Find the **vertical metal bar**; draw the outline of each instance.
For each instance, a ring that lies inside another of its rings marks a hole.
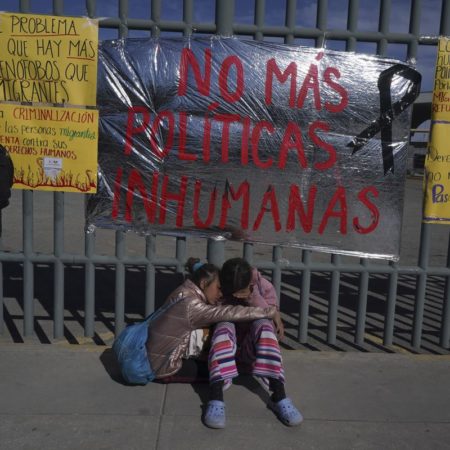
[[[185,27],[183,33],[184,36],[191,36],[193,31],[192,29],[193,17],[193,0],[184,0],[183,5],[183,20],[185,24]]]
[[[413,326],[412,341],[412,346],[416,351],[420,351],[423,322],[425,300],[427,279],[427,273],[430,242],[430,225],[422,222],[421,229],[421,235],[419,253],[419,266],[422,270],[417,278]]]
[[[95,17],[96,1],[97,0],[86,0],[86,5],[87,13],[88,17],[92,18]]]
[[[447,0],[443,0],[442,3],[441,15],[440,26],[440,34],[443,35],[448,35],[450,32],[450,2]]]
[[[386,305],[385,316],[384,332],[383,341],[384,345],[388,346],[392,345],[394,328],[395,316],[396,303],[398,280],[397,263],[391,262],[390,265],[394,271],[389,275],[389,287]]]
[[[310,290],[311,278],[311,271],[309,267],[311,262],[311,250],[303,250],[302,255],[302,261],[305,266],[302,272],[301,284],[300,301],[300,305],[298,334],[298,338],[300,343],[307,343],[308,331],[309,309]]]
[[[64,14],[63,7],[63,2],[60,0],[53,0],[53,14],[56,15],[62,15]]]
[[[379,25],[379,31],[383,34],[389,33],[389,23],[391,12],[391,0],[381,0],[380,12]],[[388,42],[386,38],[382,37],[377,45],[377,54],[384,56],[387,51],[387,46]]]
[[[359,0],[349,0],[348,11],[347,24],[347,30],[353,33],[357,30],[358,17],[359,9]],[[355,36],[350,36],[346,43],[346,51],[355,51],[357,42]]]
[[[235,0],[216,0],[216,9],[215,16],[217,28],[215,33],[222,36],[231,36],[233,33],[234,7]]]
[[[444,302],[441,323],[440,346],[445,349],[450,349],[450,277],[447,277],[446,280],[444,295]]]
[[[408,44],[408,52],[407,57],[410,58],[416,57],[418,52],[418,41],[420,30],[420,8],[421,0],[412,0],[411,7],[410,21],[409,32],[414,36],[415,40]]]
[[[29,13],[30,11],[30,0],[20,0],[19,3],[19,8],[21,13]]]
[[[23,193],[23,249],[24,255],[23,272],[24,302],[24,336],[32,336],[34,332],[34,269],[32,261],[30,259],[33,253],[33,191],[25,190]]]
[[[296,8],[297,4],[296,0],[287,0],[286,7],[285,25],[288,30],[287,34],[285,36],[284,40],[285,44],[292,44],[294,41],[294,33],[296,18]]]
[[[119,0],[119,16],[120,20],[119,31],[119,37],[122,38],[126,38],[128,34],[128,28],[127,24],[128,14],[128,0]]]
[[[447,276],[445,284],[444,297],[442,314],[441,325],[440,346],[446,349],[450,347],[450,276]],[[449,239],[447,253],[447,267],[450,267],[450,234]]]
[[[243,253],[243,257],[251,266],[253,263],[253,244],[249,243],[245,242],[247,243],[244,243]]]
[[[218,238],[216,239],[209,238],[207,242],[207,259],[209,263],[214,264],[219,267],[221,267],[225,259],[225,252],[224,245],[225,239]]]
[[[146,270],[146,280],[145,303],[145,316],[147,316],[155,310],[155,267],[153,263],[155,257],[156,249],[156,235],[147,235],[146,238],[146,257],[147,261]]]
[[[327,20],[328,4],[328,0],[318,0],[317,7],[317,15],[316,26],[322,33],[316,40],[316,47],[319,48],[324,47],[326,38]]]
[[[54,330],[54,338],[59,338],[63,336],[64,320],[64,265],[60,258],[64,252],[64,193],[60,192],[54,192],[54,254],[56,258],[54,265],[54,308],[53,312]]]
[[[275,265],[275,267],[272,272],[272,284],[274,285],[278,299],[281,303],[281,269],[280,264],[282,257],[282,248],[279,246],[273,246],[272,251],[272,260]]]
[[[335,268],[331,273],[330,293],[330,297],[328,311],[328,319],[327,342],[331,345],[336,345],[337,324],[338,306],[339,299],[340,277],[340,273],[339,266],[341,262],[340,255],[332,254],[331,261]]]
[[[260,1],[256,1],[255,8],[254,20],[256,27],[256,31],[254,35],[254,40],[259,41],[263,41],[264,36],[261,30],[262,29],[264,25],[265,11],[265,0],[258,0]]]
[[[125,265],[123,262],[123,258],[125,254],[125,233],[122,231],[116,231],[115,236],[115,255],[117,259],[115,267],[115,335],[117,336],[123,329],[125,325]]]
[[[159,25],[161,18],[161,0],[152,0],[151,3],[151,18],[153,22],[152,29],[152,37],[158,37],[160,34],[160,30]]]
[[[95,231],[85,233],[85,255],[87,259],[85,266],[85,308],[84,331],[85,337],[94,337],[95,306],[95,266],[92,260],[94,254],[95,242]]]
[[[184,266],[186,262],[187,257],[186,256],[186,238],[184,237],[177,237],[176,240],[176,250],[177,268],[177,272],[179,273],[183,273],[184,271]]]
[[[362,258],[360,262],[363,267],[364,271],[360,273],[359,288],[359,295],[357,313],[356,326],[355,343],[358,345],[362,345],[364,342],[364,337],[366,320],[367,304],[368,296],[369,274],[367,266],[368,266],[368,260],[363,258]]]

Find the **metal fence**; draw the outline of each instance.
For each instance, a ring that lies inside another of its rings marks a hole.
[[[260,269],[271,272],[273,282],[278,293],[282,293],[285,273],[291,274],[298,280],[296,322],[293,326],[298,343],[307,344],[310,337],[312,290],[311,285],[316,274],[325,274],[327,279],[325,299],[326,327],[326,342],[332,346],[337,342],[339,305],[343,298],[344,277],[352,276],[356,294],[355,315],[350,324],[354,344],[362,345],[365,339],[369,290],[369,282],[380,277],[385,281],[379,295],[383,300],[382,325],[382,345],[389,347],[393,344],[400,277],[407,277],[413,287],[411,327],[409,331],[411,347],[414,351],[423,351],[422,344],[426,296],[431,284],[438,289],[437,295],[440,299],[436,321],[438,325],[438,346],[446,350],[450,343],[450,257],[445,265],[430,266],[429,259],[432,225],[422,225],[420,235],[414,237],[421,245],[417,265],[402,265],[395,263],[374,263],[365,259],[345,258],[333,254],[329,260],[316,261],[311,250],[302,250],[298,258],[285,259],[282,247],[273,247],[271,259],[260,260],[251,244],[243,244],[242,255]],[[85,336],[94,337],[98,289],[96,271],[99,266],[113,267],[115,286],[103,286],[114,298],[114,332],[118,332],[125,326],[126,286],[127,268],[138,267],[144,272],[145,286],[143,313],[150,313],[155,307],[156,275],[157,269],[162,267],[173,268],[180,274],[187,256],[187,240],[177,237],[174,256],[159,256],[156,251],[156,236],[145,236],[145,255],[131,257],[126,250],[127,236],[122,232],[115,232],[114,255],[102,255],[95,252],[96,233],[84,233],[84,253],[67,253],[64,249],[66,198],[64,193],[53,193],[53,223],[47,226],[53,229],[53,252],[35,252],[34,225],[35,194],[31,191],[22,191],[22,249],[18,251],[0,251],[0,305],[4,304],[4,291],[7,280],[3,275],[8,264],[18,264],[22,271],[22,283],[23,335],[28,336],[35,334],[35,288],[42,281],[36,278],[36,267],[43,263],[51,267],[53,338],[59,338],[65,335],[65,269],[69,266],[82,266],[84,279],[83,291],[84,299],[83,323]],[[126,37],[136,30],[142,30],[153,36],[167,33],[235,35],[258,40],[281,38],[286,44],[310,42],[319,47],[327,43],[340,42],[346,51],[356,51],[360,42],[372,43],[377,54],[386,55],[390,44],[401,44],[407,47],[406,57],[417,57],[421,45],[436,47],[438,38],[421,33],[421,16],[430,5],[428,1],[415,0],[401,2],[409,5],[409,30],[404,32],[391,32],[393,0],[364,2],[364,8],[370,8],[379,17],[377,31],[360,31],[357,23],[363,0],[351,0],[338,2],[348,8],[346,24],[342,29],[328,29],[331,0],[318,0],[312,3],[317,6],[315,26],[305,27],[297,24],[297,9],[302,0],[288,0],[277,2],[278,8],[284,8],[284,25],[269,25],[265,23],[268,0],[254,0],[253,23],[239,23],[236,19],[237,4],[232,0],[218,0],[209,2],[215,9],[215,21],[208,24],[194,21],[196,0],[182,1],[182,21],[167,21],[161,15],[163,0],[148,0],[149,18],[129,18],[129,0],[118,0],[116,17],[102,17],[99,22],[101,30],[117,30],[118,36]],[[206,258],[219,266],[225,258],[227,242],[209,239],[206,248]],[[450,30],[450,1],[444,0],[440,3],[440,25],[435,34],[448,34]],[[67,14],[62,0],[53,0],[50,13],[57,15]],[[32,0],[20,0],[16,11],[34,13]],[[95,17],[97,7],[96,0],[85,0],[85,14]],[[5,306],[0,308],[0,334],[5,334]]]

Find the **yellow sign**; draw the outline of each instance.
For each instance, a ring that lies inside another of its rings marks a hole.
[[[96,98],[98,47],[98,22],[94,19],[7,13],[0,13],[0,101],[81,105],[96,105]]]
[[[427,156],[425,163],[425,173],[424,186],[425,196],[423,221],[427,223],[438,223],[445,224],[450,223],[450,38],[441,37],[439,41],[432,106],[431,123],[431,130]]]
[[[23,106],[8,104],[1,104],[0,109],[0,144],[6,148],[14,163],[14,188],[89,193],[95,193],[97,188],[98,111],[85,109]]]

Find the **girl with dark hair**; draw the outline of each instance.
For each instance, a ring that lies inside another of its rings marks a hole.
[[[234,377],[238,376],[238,361],[240,369],[245,368],[253,375],[262,379],[272,392],[271,398],[268,405],[285,425],[292,426],[300,424],[304,418],[286,395],[283,365],[277,335],[281,339],[284,333],[283,325],[278,310],[278,300],[274,287],[269,281],[262,277],[258,270],[251,267],[248,262],[241,258],[234,258],[225,262],[220,272],[220,279],[224,305],[244,305],[250,309],[254,307],[263,308],[277,308],[275,317],[249,321],[245,323],[233,323],[233,321],[224,321],[216,325],[211,340],[211,349],[209,353],[210,381],[210,401],[207,406],[211,409],[209,426],[220,428],[225,424],[225,405],[223,401],[223,388],[230,385]]]
[[[241,305],[224,305],[217,303],[221,296],[219,273],[219,269],[211,264],[202,264],[198,259],[190,258],[186,266],[189,276],[184,283],[171,293],[163,306],[164,312],[149,324],[146,346],[150,365],[156,376],[156,380],[163,383],[176,382],[207,382],[209,378],[208,362],[191,357],[190,346],[192,339],[192,334],[196,331],[216,323],[226,321],[238,322],[262,319],[273,319],[277,313],[275,306],[262,308],[258,307],[249,308]]]

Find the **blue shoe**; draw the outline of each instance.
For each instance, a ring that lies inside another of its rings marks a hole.
[[[303,417],[299,410],[293,404],[291,399],[286,398],[276,403],[270,400],[268,406],[277,416],[282,423],[288,426],[294,426],[298,425],[303,422]]]
[[[208,402],[204,416],[204,423],[207,427],[218,429],[225,428],[226,419],[225,414],[225,402],[217,400],[212,400]]]

